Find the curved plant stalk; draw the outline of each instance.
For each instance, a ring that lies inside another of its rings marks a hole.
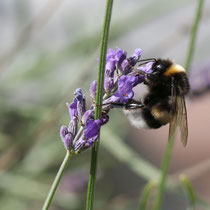
[[[67,150],[66,153],[66,154],[62,163],[60,167],[54,180],[47,197],[42,208],[42,210],[46,210],[48,209],[50,205],[56,190],[59,183],[63,174],[64,170],[67,165],[69,161],[72,156],[71,152]],[[81,127],[77,133],[77,134],[74,139],[73,141],[74,141],[78,140],[84,129],[84,127]]]
[[[170,163],[171,156],[173,148],[173,147],[175,140],[175,131],[174,133],[170,139],[168,141],[164,155],[161,168],[161,172],[159,184],[158,188],[157,197],[155,201],[154,210],[158,210],[161,209],[162,199],[163,201],[163,196],[165,188],[167,174]]]
[[[158,190],[157,196],[154,207],[154,210],[160,210],[161,208],[163,197],[164,190],[166,182],[166,178],[170,162],[172,150],[173,148],[175,136],[175,132],[174,135],[170,138],[165,151],[162,163],[162,167]],[[188,49],[188,51],[185,66],[186,71],[189,72],[189,70],[193,55],[195,48],[196,35],[198,30],[198,27],[201,15],[203,3],[203,0],[199,0],[198,3],[198,5],[196,11],[195,18],[191,34],[190,43]]]
[[[67,151],[66,155],[63,161],[55,178],[50,190],[46,199],[42,208],[42,210],[46,210],[48,209],[50,205],[56,190],[62,176],[65,168],[71,157],[71,155],[69,151]]]
[[[195,17],[193,26],[192,28],[190,41],[188,50],[185,64],[185,68],[187,72],[189,72],[190,66],[193,56],[195,49],[195,44],[197,33],[198,28],[201,15],[203,6],[204,0],[199,0],[198,3],[197,9]]]
[[[113,0],[107,0],[105,16],[102,34],[100,50],[99,65],[98,72],[97,87],[96,98],[95,105],[96,103],[95,109],[95,113],[94,118],[96,119],[101,118],[101,116],[102,106],[101,108],[103,94],[104,78],[104,73],[106,60],[106,56],[108,41],[109,32],[111,17],[112,10]],[[96,175],[97,163],[98,151],[100,135],[99,136],[98,142],[95,142],[92,149],[91,160],[90,171],[89,178],[87,195],[86,206],[86,210],[92,210],[93,208],[94,187],[95,183]]]

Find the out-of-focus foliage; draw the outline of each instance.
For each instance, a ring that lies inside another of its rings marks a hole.
[[[40,209],[59,166],[65,154],[65,150],[59,136],[60,126],[68,123],[69,117],[65,102],[71,102],[75,88],[81,87],[88,101],[90,99],[88,90],[91,81],[97,78],[97,71],[99,51],[98,49],[102,25],[105,2],[101,1],[63,1],[59,0],[47,1],[24,0],[20,1],[0,1],[0,25],[1,29],[0,40],[0,153],[0,209],[8,210],[15,209]],[[95,195],[95,209],[125,210],[138,208],[139,193],[146,181],[157,178],[163,150],[167,133],[167,128],[156,131],[145,131],[132,128],[120,111],[112,111],[110,115],[110,123],[102,132],[102,141],[99,158],[98,177]],[[197,1],[190,0],[166,1],[167,0],[131,1],[122,0],[114,2],[109,47],[120,46],[129,53],[139,47],[143,49],[145,58],[152,57],[170,57],[180,64],[184,63],[190,30]],[[168,189],[164,203],[164,209],[183,209],[188,205],[182,193],[177,191],[176,176],[172,175],[184,170],[192,182],[193,187],[202,200],[207,200],[210,194],[208,181],[210,174],[206,167],[209,157],[209,118],[206,113],[208,109],[204,106],[210,102],[205,94],[198,101],[188,102],[189,127],[190,137],[187,149],[180,148],[177,142],[172,160],[171,171],[173,181],[169,182]],[[85,203],[90,157],[90,150],[72,159],[66,171],[53,201],[53,209],[84,209]],[[210,3],[206,1],[200,26],[196,47],[196,51],[192,65],[197,67],[196,72],[209,58],[210,52],[208,44],[210,37],[210,13],[209,9]],[[203,125],[199,127],[198,123]]]

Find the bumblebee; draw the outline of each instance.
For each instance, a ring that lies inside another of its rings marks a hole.
[[[187,113],[185,102],[185,97],[188,93],[190,89],[188,78],[184,68],[182,66],[175,64],[169,59],[146,59],[149,60],[153,60],[154,62],[151,69],[151,73],[146,73],[146,72],[137,70],[138,74],[144,75],[144,83],[148,88],[148,93],[144,96],[142,101],[131,100],[126,104],[124,106],[124,111],[133,125],[140,128],[149,128],[156,129],[170,122],[169,131],[169,138],[172,136],[176,128],[179,127],[181,135],[181,140],[184,146],[186,146],[188,134]]]

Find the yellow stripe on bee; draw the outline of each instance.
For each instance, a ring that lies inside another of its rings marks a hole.
[[[159,121],[164,125],[170,122],[170,114],[165,110],[160,109],[160,108],[156,106],[152,108],[151,112],[155,119]]]
[[[168,69],[168,70],[165,71],[164,75],[166,76],[170,76],[174,74],[176,74],[180,72],[185,72],[185,70],[182,66],[177,64],[175,64],[171,65]]]

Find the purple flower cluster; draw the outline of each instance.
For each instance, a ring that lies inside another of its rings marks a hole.
[[[134,68],[138,61],[139,61],[142,54],[142,50],[140,49],[136,49],[134,53],[134,54],[129,57],[127,57],[127,52],[119,48],[115,51],[113,49],[109,49],[109,50],[106,57],[105,78],[104,85],[104,89],[106,94],[104,103],[111,102],[117,103],[116,102],[126,103],[131,99],[132,99],[134,95],[133,88],[137,85],[143,82],[144,78],[144,76],[137,73],[138,69],[146,72],[150,70],[152,65],[152,62],[148,63],[147,65]]]
[[[90,86],[90,95],[92,99],[93,103],[90,109],[86,111],[86,101],[81,89],[79,88],[74,92],[75,96],[74,100],[71,104],[67,104],[69,111],[71,120],[68,127],[63,125],[60,130],[60,135],[66,149],[73,153],[77,153],[88,148],[92,146],[94,142],[98,139],[98,136],[101,126],[108,122],[109,118],[107,114],[112,106],[106,105],[109,104],[118,102],[121,103],[126,103],[133,98],[134,95],[133,88],[144,81],[144,76],[138,73],[138,69],[147,72],[151,71],[152,62],[150,62],[143,66],[135,67],[140,58],[142,54],[142,49],[136,49],[133,55],[127,58],[127,53],[121,49],[117,47],[116,51],[109,49],[106,58],[105,75],[104,88],[103,107],[102,105],[103,114],[101,119],[94,120],[94,108],[96,93],[97,86],[97,82],[93,81]],[[78,132],[78,126],[80,126],[80,130]]]

